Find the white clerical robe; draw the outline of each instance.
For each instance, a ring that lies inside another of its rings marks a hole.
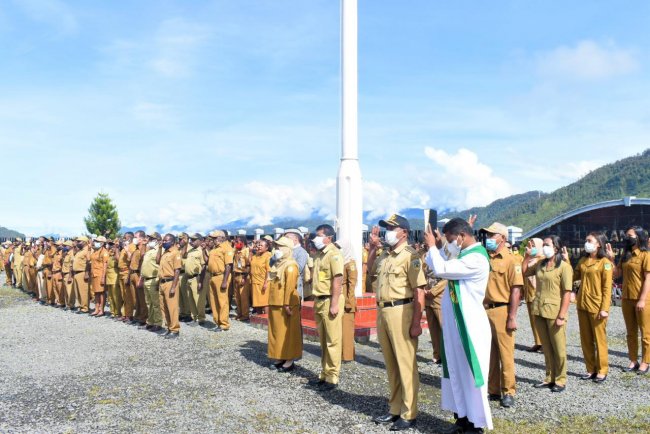
[[[487,384],[490,358],[491,330],[483,304],[488,280],[490,267],[486,252],[479,242],[462,250],[458,258],[448,259],[444,250],[430,249],[425,261],[436,276],[450,281],[448,288],[444,291],[442,303],[443,359],[442,398],[441,409],[456,412],[459,418],[465,417],[477,427],[492,429],[492,419],[487,394]]]

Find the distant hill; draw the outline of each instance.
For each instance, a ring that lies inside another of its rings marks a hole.
[[[17,231],[13,230],[3,227],[0,226],[0,239],[9,238],[22,237],[24,239],[25,235]]]
[[[482,226],[495,221],[520,227],[526,231],[558,215],[577,208],[602,201],[620,199],[626,196],[650,197],[650,148],[642,153],[606,165],[594,170],[575,182],[550,193],[545,193],[534,191],[507,197],[496,201],[484,207],[478,207],[458,212],[448,213],[441,217],[465,217],[471,214],[478,214],[477,226]]]

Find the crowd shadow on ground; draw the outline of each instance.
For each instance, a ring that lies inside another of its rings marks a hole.
[[[388,408],[387,396],[365,395],[357,394],[344,390],[344,386],[329,392],[316,392],[323,399],[333,405],[339,406],[351,411],[366,415],[370,424],[372,418],[384,414]],[[244,358],[264,368],[269,368],[271,363],[266,356],[267,346],[264,342],[249,340],[240,347],[240,352]],[[424,412],[420,411],[418,418],[416,429],[421,432],[439,432],[452,426],[448,421]],[[297,363],[296,369],[290,374],[308,380],[318,377],[316,373]],[[311,354],[317,351],[316,355],[320,356],[320,348],[314,344],[304,343],[304,349]],[[361,360],[370,359],[369,366],[384,369],[384,364],[361,355]],[[359,363],[363,362],[357,359]],[[438,387],[440,387],[438,378]]]

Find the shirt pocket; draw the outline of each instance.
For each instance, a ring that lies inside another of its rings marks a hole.
[[[329,269],[320,269],[318,272],[318,276],[319,282],[327,282],[330,280],[331,274]]]

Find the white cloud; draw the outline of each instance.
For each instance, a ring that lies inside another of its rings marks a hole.
[[[72,34],[76,32],[78,28],[78,23],[76,18],[69,7],[64,3],[58,0],[16,0],[14,3],[23,10],[24,13],[32,20],[49,25],[54,28],[59,32],[63,34]]]
[[[639,65],[632,50],[619,48],[612,43],[602,45],[590,40],[584,40],[577,43],[575,47],[561,46],[549,52],[538,55],[537,62],[538,72],[545,76],[593,80],[604,79],[616,76],[628,74],[637,70]]]
[[[513,166],[518,166],[517,172],[529,180],[533,180],[536,184],[551,182],[563,185],[576,181],[591,172],[607,163],[601,160],[580,160],[582,161],[569,162],[565,163],[557,162],[553,164],[538,164],[534,163],[524,164],[513,162]]]

